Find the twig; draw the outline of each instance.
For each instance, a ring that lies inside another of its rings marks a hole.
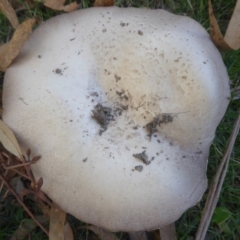
[[[49,234],[45,227],[40,223],[32,213],[26,206],[18,195],[15,191],[9,184],[2,174],[0,172],[0,178],[6,186],[12,193],[25,210],[36,223],[47,235],[48,237],[49,235]]]
[[[27,157],[23,156],[23,162],[20,164],[10,165],[6,165],[2,160],[2,166],[6,171],[11,170],[17,173],[27,179],[30,180],[31,183],[29,189],[26,189],[23,195],[32,194],[38,197],[51,206],[52,206],[52,204],[41,190],[42,189],[40,189],[43,183],[43,179],[41,177],[37,182],[31,170],[31,164],[33,164],[37,162],[40,158],[40,156],[36,156],[31,159],[31,151],[29,148],[26,152]],[[6,154],[4,152],[0,152],[0,159],[3,160],[3,155],[4,156],[8,158],[9,161],[10,157]],[[24,167],[26,174],[22,173],[15,168],[19,168],[20,167]]]
[[[8,166],[5,164],[3,164],[4,169],[7,169],[5,170],[10,169],[12,170],[12,169],[25,166],[33,164],[30,162],[26,162],[24,163],[13,165]]]
[[[209,192],[205,205],[201,219],[201,221],[197,232],[196,239],[194,240],[204,240],[214,211],[217,204],[217,203],[221,190],[225,177],[228,167],[228,165],[229,161],[236,138],[240,129],[240,112],[234,124],[233,130],[232,132],[226,149],[221,162],[218,168],[218,169],[211,186]]]
[[[8,170],[9,170],[13,171],[23,177],[31,181],[31,178],[25,174],[21,172],[18,170],[16,169],[18,168],[27,166],[33,164],[33,162],[31,161],[18,164],[12,165],[10,165],[11,161],[13,160],[9,155],[4,152],[1,152],[0,150],[0,165],[2,165],[3,169],[5,169],[7,174]],[[5,156],[8,159],[4,159]],[[15,159],[19,161],[21,160],[17,159]],[[6,164],[5,162],[7,161],[8,163]]]
[[[35,185],[36,185],[36,181],[33,174],[31,170],[31,165],[24,165],[25,171],[26,169],[27,174],[31,180],[32,184]],[[27,153],[27,160],[24,156],[23,159],[24,163],[28,163],[29,162],[34,163],[34,162],[39,160],[40,158],[40,156],[38,156],[34,157],[31,161],[30,156],[31,152],[28,148]],[[33,160],[35,158],[38,160]]]
[[[31,181],[30,177],[29,177],[25,174],[21,172],[16,169],[11,169],[11,171],[13,171],[19,175]]]

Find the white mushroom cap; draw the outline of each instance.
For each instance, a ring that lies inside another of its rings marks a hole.
[[[206,169],[208,153],[217,127],[224,114],[228,104],[229,91],[228,76],[220,54],[211,41],[206,31],[195,21],[187,17],[174,15],[163,10],[157,10],[109,7],[87,9],[59,16],[47,21],[35,30],[18,57],[6,72],[4,83],[3,102],[4,108],[3,119],[12,128],[24,150],[30,148],[34,155],[41,154],[42,158],[36,165],[32,166],[36,178],[43,177],[43,190],[66,211],[86,222],[114,231],[128,231],[149,230],[163,226],[178,219],[184,211],[197,203],[201,198],[207,186]],[[153,124],[156,131],[149,136],[149,123]],[[150,160],[150,164],[143,163],[144,158]],[[162,123],[164,115],[167,123]]]

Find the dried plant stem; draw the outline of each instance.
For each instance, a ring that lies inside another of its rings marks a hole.
[[[25,178],[26,179],[30,180],[31,182],[31,178],[29,177],[25,174],[21,172],[16,169],[12,169],[10,170],[15,172],[19,175]]]
[[[13,165],[8,166],[4,164],[3,166],[5,170],[6,169],[10,170],[11,168],[11,170],[15,168],[26,166],[33,164],[30,162],[26,162],[24,163]]]
[[[47,235],[48,237],[49,235],[49,234],[45,227],[39,222],[26,206],[18,195],[15,191],[9,184],[2,174],[0,172],[0,178],[2,181],[6,186],[12,193],[16,198],[21,205],[30,216],[36,223]]]
[[[240,129],[240,114],[239,114],[237,119],[235,122],[234,127],[232,132],[226,149],[221,162],[218,168],[218,169],[211,186],[209,192],[205,205],[201,219],[201,220],[195,240],[204,240],[211,220],[214,211],[217,204],[217,203],[221,190],[225,177],[227,171],[228,165],[232,150]]]

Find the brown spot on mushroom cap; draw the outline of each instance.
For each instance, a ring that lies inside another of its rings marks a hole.
[[[143,168],[143,166],[141,165],[137,165],[139,166],[135,166],[134,169],[140,172],[142,172]]]
[[[134,231],[155,229],[174,221],[187,209],[199,201],[207,185],[205,173],[209,147],[214,136],[215,130],[223,115],[228,103],[229,90],[227,74],[219,53],[212,43],[206,31],[195,21],[183,16],[177,16],[160,9],[156,10],[112,7],[86,9],[53,18],[36,29],[16,60],[6,72],[4,83],[3,102],[4,108],[3,119],[14,131],[23,149],[31,148],[34,155],[42,154],[42,158],[33,168],[36,178],[44,177],[43,190],[66,211],[86,222],[114,231]],[[98,102],[113,109],[129,106],[116,120],[111,122],[103,135],[99,137],[99,123],[92,118],[92,111]],[[151,141],[146,137],[146,125],[156,116],[165,113],[177,114],[171,123],[161,124],[156,138]],[[147,148],[149,159],[155,158],[149,165],[145,166],[142,172],[132,171],[138,164],[134,154],[143,152],[143,147]],[[68,67],[61,76],[52,72],[64,62]],[[94,25],[100,21],[107,26],[107,30],[103,35],[102,28]],[[122,98],[116,93],[124,90],[127,98]],[[114,76],[115,72],[121,75],[121,80],[117,82]],[[72,23],[77,23],[76,31],[72,33]],[[89,96],[90,92],[97,92],[99,96]],[[40,52],[44,57],[44,61],[37,58]],[[144,35],[136,33],[140,28]],[[19,100],[19,95],[28,105]],[[129,24],[122,27],[121,22]],[[83,162],[87,155],[87,163]]]
[[[143,152],[135,154],[133,154],[133,158],[134,157],[141,160],[141,161],[147,165],[148,165],[152,162],[148,159],[148,154],[147,156],[146,151],[143,151]]]

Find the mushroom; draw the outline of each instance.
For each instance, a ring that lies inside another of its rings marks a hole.
[[[207,186],[206,170],[209,151],[216,129],[226,110],[230,96],[228,75],[220,54],[215,47],[206,31],[196,21],[184,16],[180,16],[161,10],[110,7],[106,8],[92,8],[58,16],[43,23],[35,30],[15,61],[6,72],[4,81],[3,102],[3,119],[15,133],[24,152],[29,147],[35,155],[41,154],[42,158],[32,169],[36,178],[43,177],[43,191],[65,211],[84,221],[112,231],[134,231],[155,229],[173,222],[179,218],[185,210],[195,205],[201,198]]]

